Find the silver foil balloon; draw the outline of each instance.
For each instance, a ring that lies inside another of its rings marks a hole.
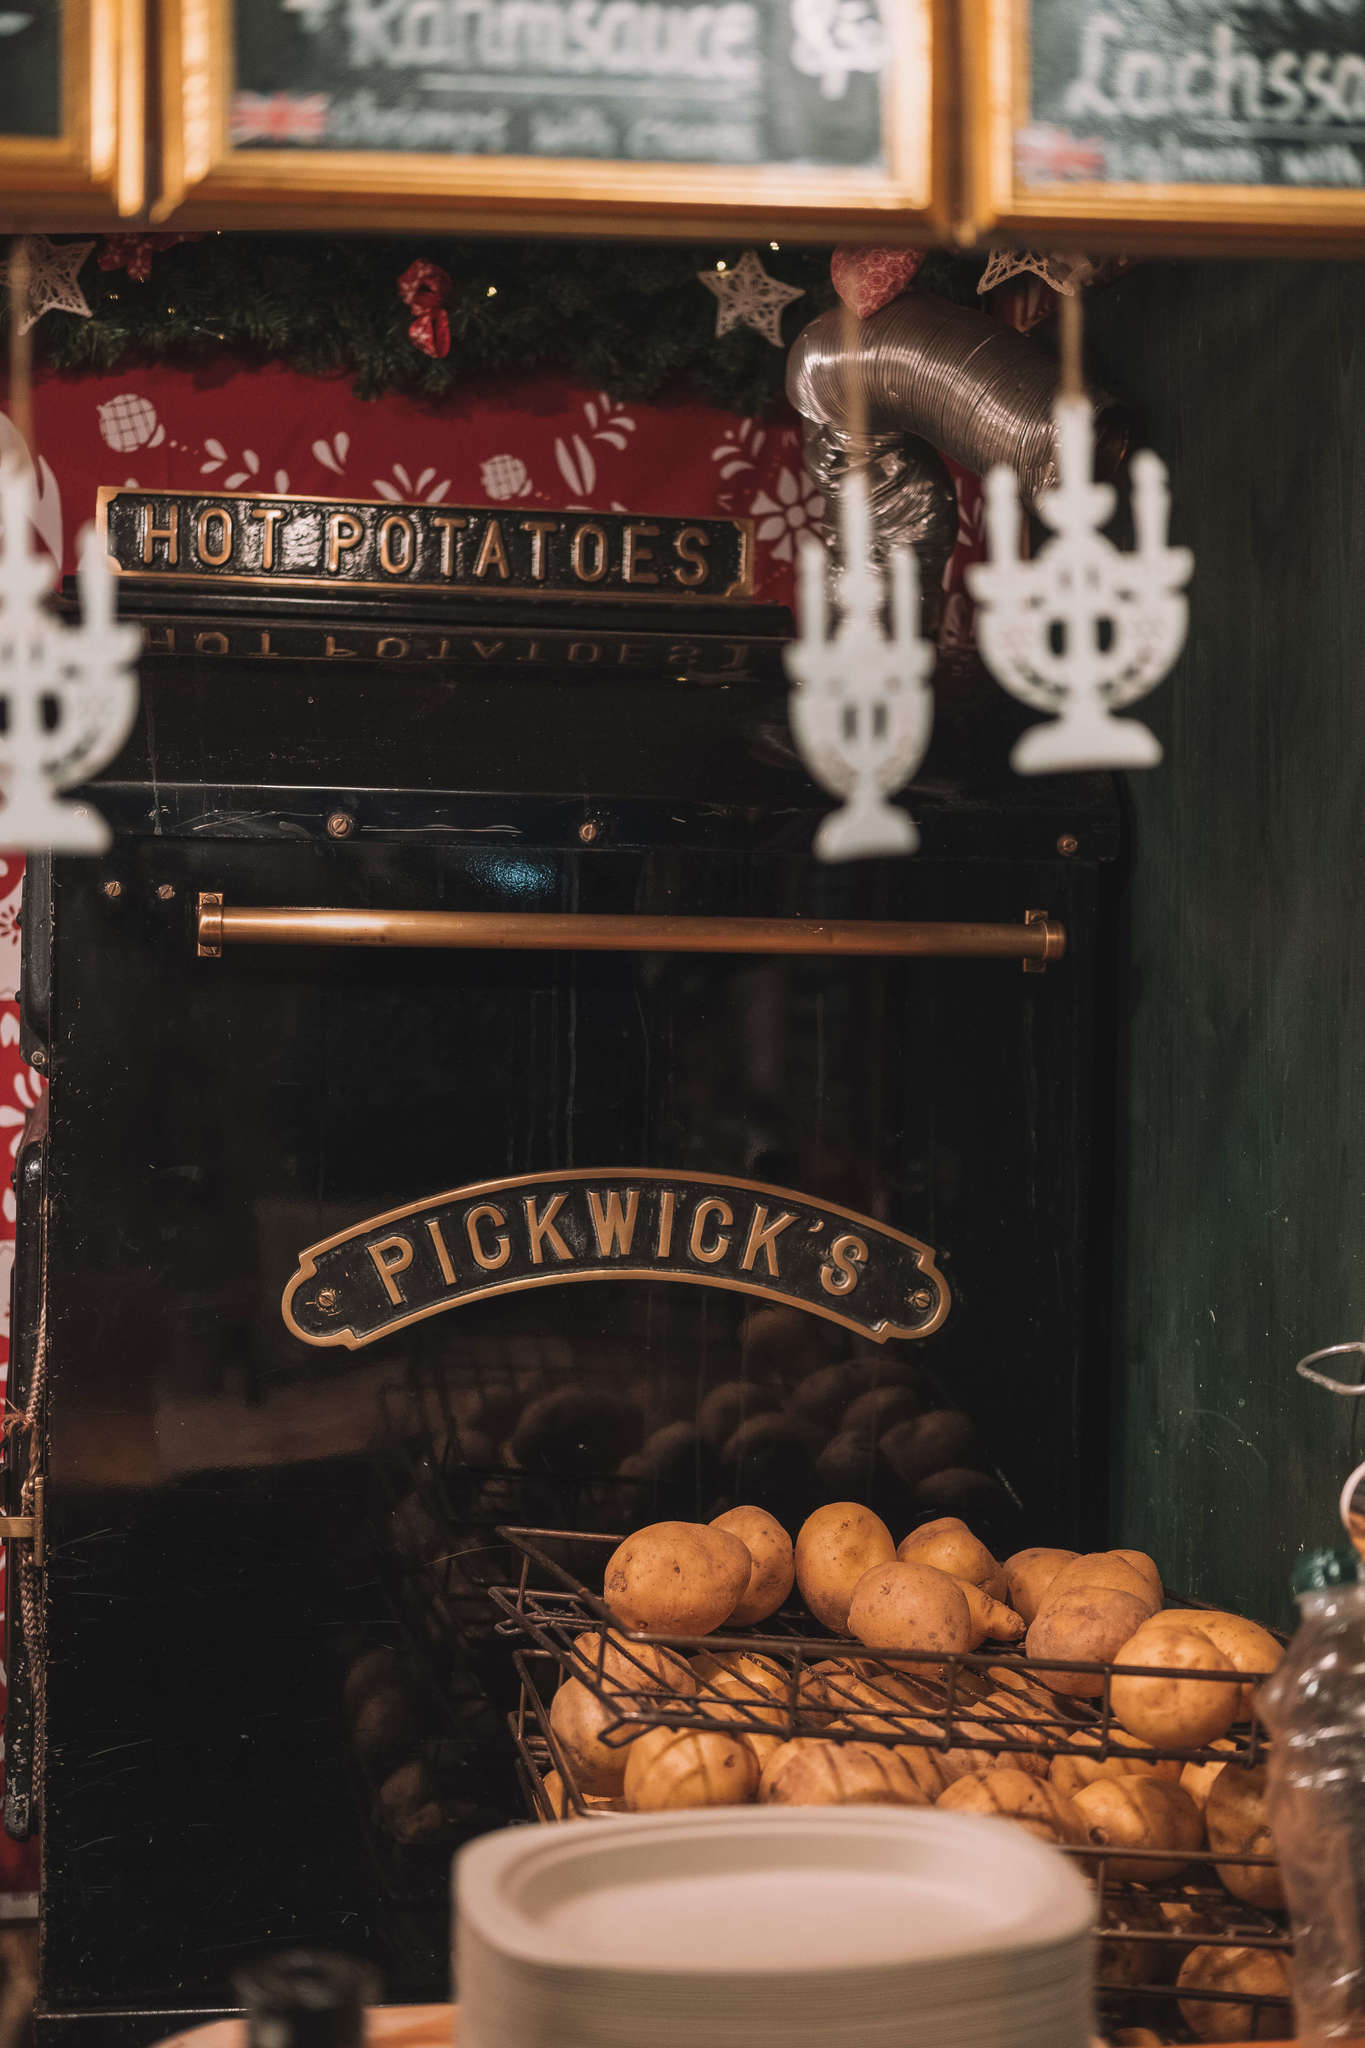
[[[806,422],[807,465],[818,479],[842,458],[845,466],[869,465],[876,543],[909,539],[921,552],[925,585],[935,588],[947,555],[936,562],[947,528],[943,491],[946,475],[934,449],[979,475],[1001,462],[1016,471],[1026,505],[1057,482],[1053,411],[1058,376],[1055,358],[1041,345],[982,312],[923,293],[911,293],[856,324],[851,335],[838,308],[819,317],[805,328],[788,354],[787,397]],[[1093,393],[1097,468],[1103,478],[1115,474],[1126,450],[1129,424],[1125,411],[1104,393]]]
[[[885,568],[893,549],[909,543],[916,550],[926,613],[932,616],[940,595],[943,576],[958,536],[958,507],[955,487],[945,464],[928,443],[902,433],[854,435],[834,426],[807,419],[804,435],[804,466],[823,494],[826,512],[821,528],[834,563],[836,580],[842,572],[842,536],[835,513],[841,484],[853,472],[865,476],[872,523],[874,561]]]

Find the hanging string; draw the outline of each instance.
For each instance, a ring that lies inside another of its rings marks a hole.
[[[24,445],[33,454],[31,381],[32,353],[31,336],[26,326],[29,294],[30,265],[27,238],[18,235],[11,242],[8,270],[9,296],[9,381],[11,418]]]
[[[1086,395],[1083,366],[1083,336],[1084,318],[1082,297],[1077,294],[1061,296],[1059,318],[1060,340],[1060,375],[1059,396],[1064,399],[1084,399]]]

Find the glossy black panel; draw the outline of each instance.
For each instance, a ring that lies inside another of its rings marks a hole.
[[[513,843],[380,834],[270,836],[269,762],[259,728],[235,720],[222,749],[203,739],[205,773],[231,748],[259,777],[236,836],[146,836],[160,789],[123,777],[144,808],[106,861],[56,865],[51,976],[49,1638],[42,2038],[144,2041],[138,2011],[219,2006],[240,1957],[299,1941],[372,1957],[392,1997],[440,1997],[446,1988],[448,1859],[459,1839],[520,1812],[502,1714],[512,1685],[484,1589],[505,1567],[491,1532],[503,1520],[607,1529],[756,1498],[793,1523],[823,1498],[867,1497],[897,1528],[962,1505],[995,1542],[1081,1540],[1101,1515],[1082,1342],[1096,869],[1069,858],[979,859],[817,873],[806,854],[697,846],[564,848],[538,837],[539,792],[510,803]],[[352,1352],[308,1347],[285,1329],[279,1299],[303,1248],[381,1212],[478,1179],[612,1165],[758,1179],[865,1212],[934,1246],[955,1303],[932,1338],[878,1347],[837,1326],[727,1290],[598,1281],[467,1305]],[[192,907],[201,888],[241,903],[1018,920],[1036,904],[1068,926],[1069,959],[1038,977],[1011,963],[236,949],[196,958]],[[30,933],[30,974],[45,972],[45,934]]]

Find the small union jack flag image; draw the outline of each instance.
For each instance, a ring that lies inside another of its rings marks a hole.
[[[1064,129],[1042,124],[1035,124],[1019,132],[1015,140],[1016,173],[1025,183],[1049,183],[1103,175],[1107,164],[1104,147],[1100,139],[1081,140]]]
[[[231,129],[233,145],[252,143],[283,144],[316,142],[326,136],[331,97],[324,93],[298,95],[281,92],[266,95],[240,90],[233,96]]]

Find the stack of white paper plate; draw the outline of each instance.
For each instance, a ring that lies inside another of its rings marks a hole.
[[[588,1826],[506,1830],[469,1845],[456,1860],[455,1891],[460,2048],[814,2048],[1088,2048],[1092,2036],[1093,1894],[1066,1858],[1012,1823],[930,1810],[850,1807],[716,1810],[607,1819]]]

